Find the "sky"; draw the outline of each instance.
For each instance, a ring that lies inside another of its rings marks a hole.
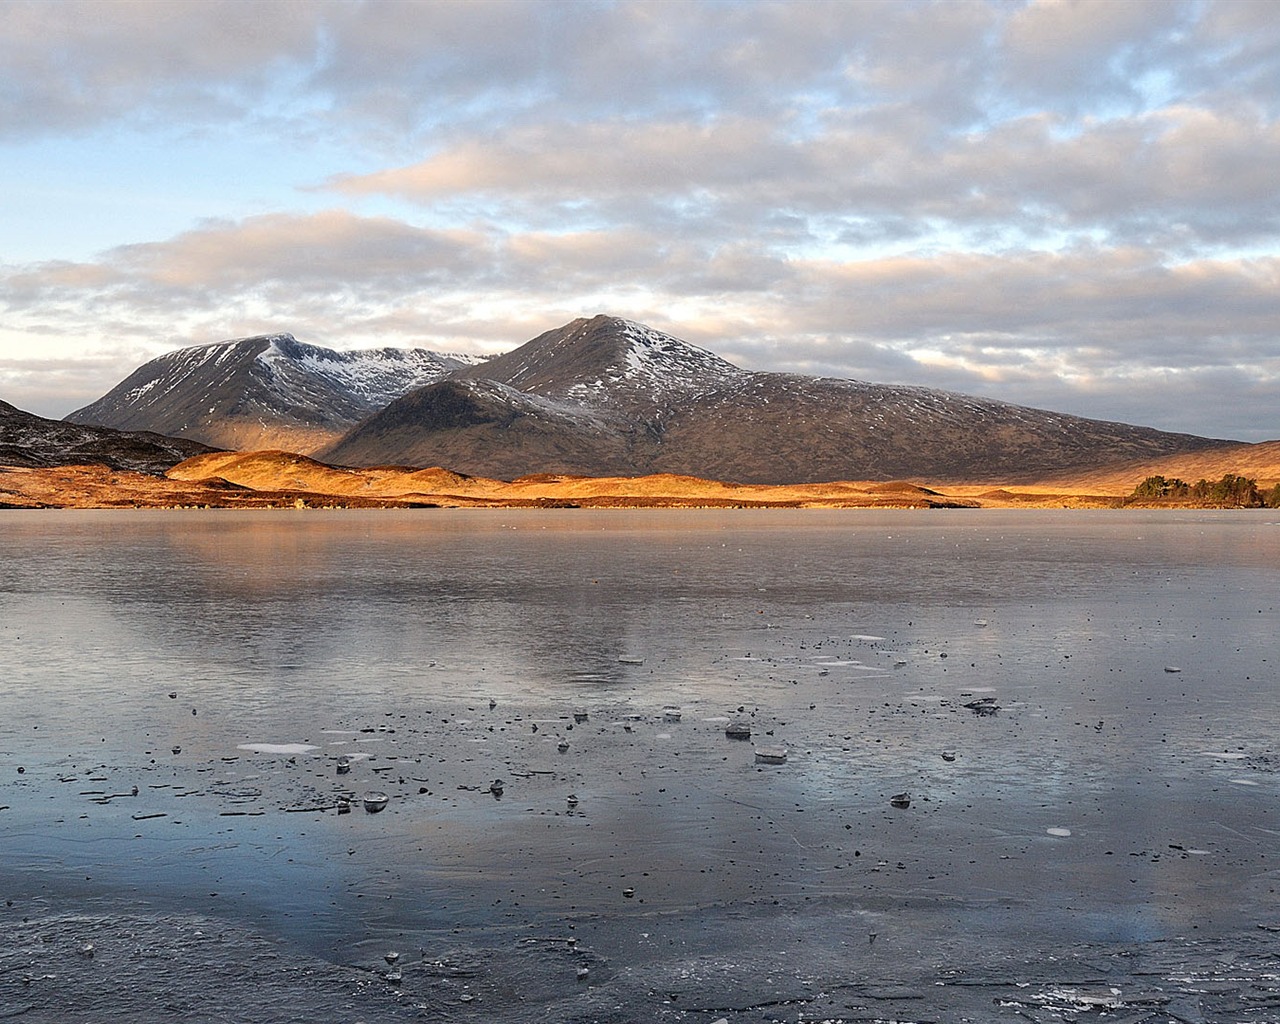
[[[641,321],[751,368],[936,387],[1069,413],[1249,442],[1280,437],[1280,8],[1269,2],[1042,0],[1031,2],[520,2],[3,0],[0,4],[0,399],[40,415],[61,416],[101,396],[143,361],[175,348],[274,331],[335,349],[398,346],[484,354],[504,351],[577,317],[608,313]]]

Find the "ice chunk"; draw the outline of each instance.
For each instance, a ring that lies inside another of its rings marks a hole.
[[[263,754],[286,755],[296,755],[305,754],[318,749],[315,745],[300,743],[246,743],[237,745],[237,749]]]

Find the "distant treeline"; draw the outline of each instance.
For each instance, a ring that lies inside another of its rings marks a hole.
[[[1177,478],[1170,479],[1159,475],[1149,476],[1137,485],[1131,496],[1132,499],[1193,503],[1223,507],[1267,508],[1280,508],[1280,482],[1265,493],[1258,488],[1256,480],[1233,474],[1226,474],[1219,481],[1213,482],[1203,479],[1191,485]]]

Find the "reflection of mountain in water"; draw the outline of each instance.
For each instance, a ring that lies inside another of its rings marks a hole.
[[[203,663],[237,675],[245,685],[283,689],[315,685],[441,692],[454,697],[483,696],[486,680],[518,680],[535,689],[584,672],[621,679],[620,655],[653,645],[635,635],[653,631],[672,598],[633,570],[648,548],[629,553],[614,544],[588,545],[562,531],[547,531],[530,543],[513,541],[513,529],[492,515],[472,520],[479,530],[437,529],[436,521],[386,516],[353,533],[347,517],[312,517],[302,526],[290,512],[215,520],[208,529],[191,530],[183,517],[166,517],[164,529],[148,529],[138,548],[120,547],[104,554],[105,563],[116,580],[109,607],[152,644],[179,656],[200,649]],[[163,589],[149,584],[159,576],[166,580]]]

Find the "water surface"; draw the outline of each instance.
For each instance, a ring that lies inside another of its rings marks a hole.
[[[1008,1002],[1000,1012],[1047,1020],[1098,1008],[1078,984],[1153,984],[1134,958],[1154,958],[1168,976],[1256,958],[1259,978],[1269,971],[1279,852],[1276,646],[1280,532],[1272,512],[428,511],[8,512],[0,521],[0,882],[8,895],[6,963],[33,978],[7,992],[17,1010],[54,1019],[77,977],[97,985],[100,1019],[128,1018],[140,983],[120,929],[178,945],[201,978],[229,956],[184,945],[195,931],[246,929],[241,974],[283,999],[292,977],[253,973],[255,943],[269,942],[349,994],[348,971],[362,978],[353,1011],[373,1020],[458,1012],[489,1020],[561,1019],[885,1019],[908,1010],[925,1019]],[[96,951],[47,982],[32,927]],[[245,1020],[260,1000],[223,982],[213,985]],[[134,987],[100,994],[112,949]],[[1182,1018],[1212,1020],[1221,1008],[1174,993]],[[359,799],[369,789],[387,793],[387,810],[367,815]],[[786,749],[786,764],[759,764],[760,747]],[[726,739],[728,721],[749,723],[751,741]],[[1266,1007],[1237,1005],[1236,1019],[1265,1020]],[[974,979],[1010,988],[995,1001]]]

